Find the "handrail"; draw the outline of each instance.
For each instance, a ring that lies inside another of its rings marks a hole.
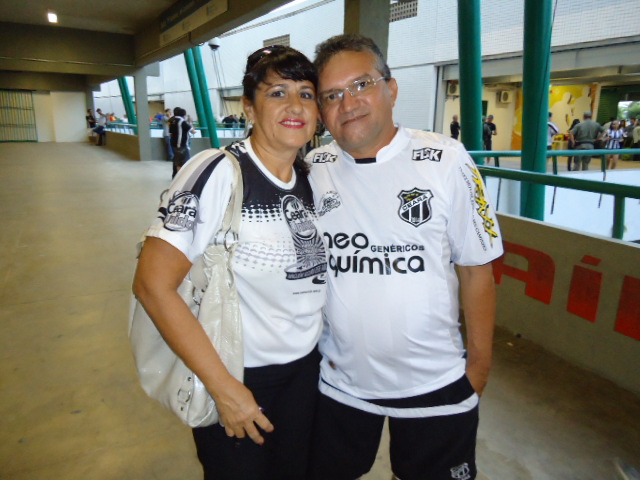
[[[561,176],[557,176],[557,166],[553,165],[555,174],[533,172],[495,167],[477,166],[482,175],[559,187],[610,195],[614,196],[613,228],[612,237],[621,240],[624,232],[625,198],[640,199],[640,187],[636,186]],[[581,156],[585,155],[600,156],[611,154],[640,154],[640,149],[618,149],[614,150],[602,149],[592,150],[549,150],[546,155],[557,161],[557,156]],[[521,157],[522,153],[518,151],[491,151],[491,155],[487,155],[488,151],[472,151],[468,153],[474,158],[499,156],[510,157]]]

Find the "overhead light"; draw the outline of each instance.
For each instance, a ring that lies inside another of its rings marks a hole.
[[[49,11],[47,14],[48,21],[51,23],[58,23],[58,21],[57,14],[53,12]]]

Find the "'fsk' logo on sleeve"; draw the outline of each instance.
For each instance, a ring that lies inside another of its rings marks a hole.
[[[431,161],[440,162],[441,160],[442,150],[431,148],[426,146],[425,148],[413,150],[412,155],[412,160],[417,161],[429,160]]]
[[[312,160],[312,163],[332,163],[336,161],[337,157],[337,155],[332,154],[328,152],[318,152],[320,153],[315,153]]]

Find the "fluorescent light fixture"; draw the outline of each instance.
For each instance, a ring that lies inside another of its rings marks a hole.
[[[57,14],[53,12],[49,11],[47,14],[48,21],[51,23],[58,23],[58,21]]]

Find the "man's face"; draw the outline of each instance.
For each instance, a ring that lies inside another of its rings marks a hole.
[[[330,105],[321,105],[321,113],[324,124],[341,147],[356,158],[374,158],[379,150],[390,143],[396,131],[392,116],[392,111],[397,95],[397,85],[394,79],[387,81],[381,79],[375,86],[354,97],[347,91],[341,101]],[[333,56],[319,74],[319,94],[332,90],[342,90],[351,85],[356,81],[368,75],[375,80],[384,75],[375,68],[376,58],[371,52],[361,52],[343,51]]]

